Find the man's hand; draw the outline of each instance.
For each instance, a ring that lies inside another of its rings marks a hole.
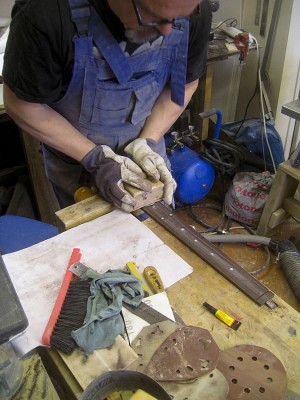
[[[159,180],[164,184],[164,199],[165,203],[170,205],[172,202],[173,194],[176,189],[176,183],[166,165],[163,159],[159,154],[152,150],[150,146],[155,146],[156,142],[150,139],[138,138],[125,147],[125,152],[131,155],[135,163],[140,166],[147,175],[149,179],[155,182]]]
[[[98,145],[91,150],[81,161],[82,166],[94,177],[97,188],[100,194],[108,201],[128,212],[133,211],[136,203],[134,199],[124,188],[123,183],[127,183],[135,187],[147,192],[151,191],[151,184],[145,180],[146,176],[145,174],[138,165],[127,157],[120,156],[114,153],[111,148],[105,145]]]

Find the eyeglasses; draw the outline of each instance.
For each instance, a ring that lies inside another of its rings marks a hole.
[[[137,18],[138,24],[141,26],[146,26],[150,27],[162,25],[166,24],[170,24],[173,26],[175,25],[176,21],[179,18],[175,18],[171,20],[167,19],[162,19],[158,21],[146,22],[143,21],[141,16],[140,11],[135,1],[136,0],[132,0],[133,7]]]

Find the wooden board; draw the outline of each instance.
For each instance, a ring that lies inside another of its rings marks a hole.
[[[268,198],[261,216],[257,230],[257,235],[269,235],[272,233],[272,229],[282,222],[282,209],[286,212],[284,205],[285,199],[294,197],[300,181],[300,170],[296,168],[291,167],[290,161],[285,161],[279,165],[278,169],[275,176]],[[295,209],[295,205],[288,204],[293,211],[298,215],[299,207]],[[295,200],[296,205],[299,200]],[[278,216],[274,213],[278,212]]]
[[[107,213],[113,210],[113,205],[103,199],[98,195],[94,195],[94,196],[86,198],[73,205],[60,210],[55,213],[57,218],[57,225],[61,231],[67,230],[86,222],[90,221]],[[143,207],[154,203],[162,199],[163,195],[163,183],[159,181],[155,183],[149,181],[152,187],[151,192],[146,192],[128,185],[124,185],[126,190],[133,196],[136,201],[135,211]]]

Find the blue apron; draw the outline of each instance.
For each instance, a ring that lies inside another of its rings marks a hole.
[[[66,93],[62,99],[49,105],[63,116],[84,135],[96,144],[107,145],[118,154],[122,154],[125,146],[139,136],[146,119],[151,113],[154,103],[169,79],[170,80],[172,100],[182,106],[184,101],[184,92],[186,80],[186,72],[189,26],[188,18],[183,18],[177,21],[177,25],[171,34],[164,36],[159,46],[149,46],[141,52],[137,51],[131,55],[125,54],[94,8],[85,0],[69,0],[72,18],[77,28],[77,34],[74,38],[74,64],[72,78]],[[62,189],[72,197],[78,186],[92,184],[91,177],[83,173],[81,165],[71,158],[45,145],[43,149],[47,176],[54,186]],[[158,145],[158,152],[166,159],[164,140],[162,139]]]

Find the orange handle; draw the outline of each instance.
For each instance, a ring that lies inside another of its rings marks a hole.
[[[42,339],[42,343],[47,346],[50,346],[50,341],[52,333],[57,321],[68,290],[70,283],[75,277],[75,276],[69,269],[72,264],[80,261],[81,257],[80,248],[74,248],[69,261],[60,290],[51,314],[48,322],[43,334]]]

